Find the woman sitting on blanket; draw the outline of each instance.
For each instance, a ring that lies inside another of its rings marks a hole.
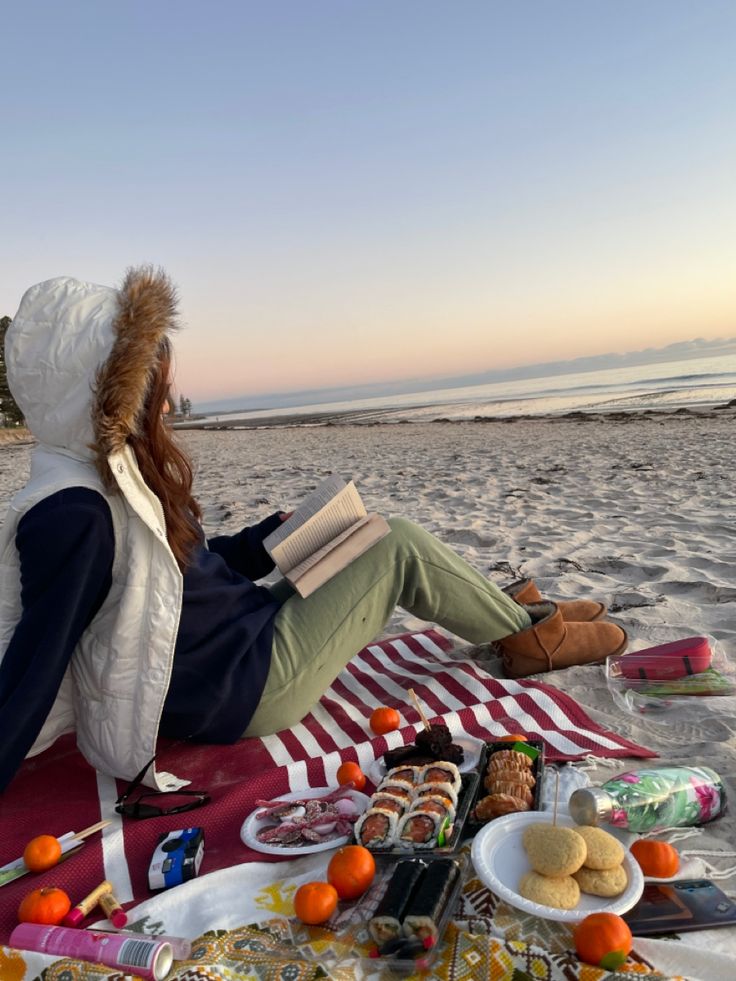
[[[169,337],[176,320],[175,292],[165,275],[146,268],[130,271],[120,291],[62,277],[29,288],[7,333],[6,362],[9,385],[36,439],[29,482],[13,499],[2,532],[0,616],[0,789],[5,787],[26,755],[42,751],[63,732],[76,728],[79,747],[92,765],[113,776],[132,778],[154,754],[157,736],[230,744],[242,736],[263,736],[294,725],[310,710],[352,656],[380,633],[397,605],[474,643],[499,640],[508,674],[516,677],[573,664],[598,661],[626,647],[622,628],[599,620],[606,610],[595,602],[544,603],[528,581],[503,592],[431,535],[405,519],[392,519],[391,533],[304,600],[282,581],[267,587],[253,584],[274,568],[261,542],[286,516],[280,512],[234,535],[204,539],[189,460],[175,444],[163,417],[169,395],[171,353]],[[161,776],[150,770],[148,781],[160,787]]]

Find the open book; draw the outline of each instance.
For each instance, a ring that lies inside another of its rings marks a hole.
[[[307,596],[391,531],[385,519],[376,514],[368,514],[353,481],[346,484],[339,476],[331,476],[322,482],[282,525],[264,539],[264,545],[280,571],[303,598]]]

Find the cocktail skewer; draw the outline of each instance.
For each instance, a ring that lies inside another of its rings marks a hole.
[[[425,729],[429,731],[431,728],[430,724],[423,711],[417,696],[413,688],[408,689],[408,693],[420,717]]]

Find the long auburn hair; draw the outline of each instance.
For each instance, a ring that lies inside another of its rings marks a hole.
[[[164,418],[168,406],[172,408],[170,378],[172,360],[171,345],[165,336],[161,341],[157,361],[152,375],[138,432],[128,440],[135,453],[140,471],[146,483],[159,499],[164,511],[168,543],[182,571],[188,566],[194,548],[201,539],[201,531],[198,524],[201,519],[201,509],[192,495],[193,469],[189,458],[175,443],[171,430]]]

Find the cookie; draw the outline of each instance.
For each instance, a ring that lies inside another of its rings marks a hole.
[[[623,862],[625,851],[623,846],[613,835],[601,828],[589,826],[579,826],[574,830],[585,840],[587,848],[587,856],[584,863],[587,868],[595,870],[613,869]]]
[[[523,834],[522,842],[533,870],[543,875],[554,876],[567,876],[578,870],[584,864],[587,854],[587,847],[584,839],[572,828],[540,823],[528,825]]]
[[[567,910],[575,908],[580,900],[580,887],[571,875],[556,877],[541,875],[534,871],[530,871],[523,876],[518,887],[518,891],[521,896],[529,900],[547,906]]]
[[[584,866],[574,873],[573,877],[579,886],[581,892],[596,896],[609,898],[619,895],[625,890],[628,880],[626,872],[621,864],[613,868],[605,870],[592,869]]]

